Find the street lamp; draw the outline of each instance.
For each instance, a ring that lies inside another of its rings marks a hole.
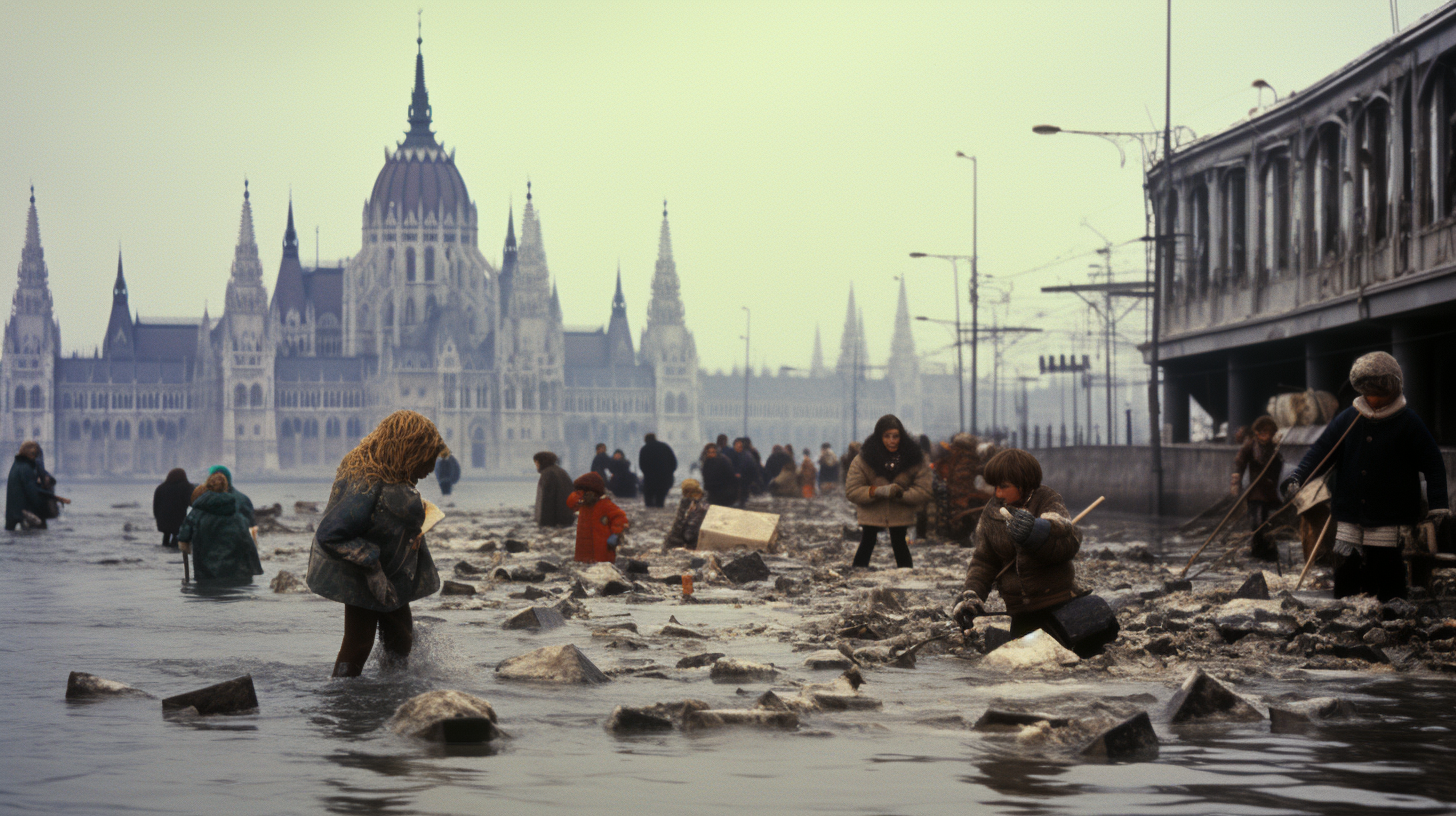
[[[746,439],[749,435],[748,431],[749,419],[749,379],[751,371],[750,358],[751,314],[749,307],[743,305],[742,309],[745,313],[745,334],[742,338],[745,343],[744,392],[744,412],[743,435]]]
[[[973,165],[973,236],[971,262],[972,347],[972,418],[971,423],[973,434],[977,424],[976,417],[977,403],[976,396],[978,324],[978,167],[978,157],[968,155],[961,151],[956,151],[956,157],[970,160]]]
[[[957,362],[957,380],[960,411],[960,432],[966,431],[964,391],[964,368],[962,346],[962,328],[959,297],[958,262],[963,260],[972,261],[972,271],[970,294],[972,308],[972,332],[971,415],[970,427],[972,433],[976,433],[977,421],[977,350],[976,345],[978,289],[973,256],[932,254],[921,252],[911,252],[910,258],[935,258],[949,261],[952,265],[954,289]]]

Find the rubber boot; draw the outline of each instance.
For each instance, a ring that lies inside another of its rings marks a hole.
[[[362,665],[341,661],[336,661],[333,670],[332,677],[336,678],[343,677],[356,677],[362,674],[363,667]]]

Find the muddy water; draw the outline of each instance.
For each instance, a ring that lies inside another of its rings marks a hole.
[[[612,707],[699,698],[719,707],[743,707],[770,686],[784,691],[792,680],[829,681],[836,673],[805,670],[790,641],[811,607],[791,600],[735,606],[733,589],[707,587],[702,604],[628,604],[618,598],[585,600],[594,618],[539,635],[502,631],[499,622],[524,603],[491,591],[500,608],[453,609],[436,597],[415,604],[420,643],[408,669],[384,674],[375,663],[352,682],[327,678],[341,630],[340,606],[309,595],[275,595],[266,585],[279,568],[302,572],[307,533],[265,535],[266,574],[251,588],[206,594],[182,588],[180,556],[160,549],[149,518],[150,485],[70,485],[75,509],[49,533],[0,538],[0,723],[0,811],[40,813],[312,813],[381,814],[510,812],[1177,814],[1440,813],[1456,804],[1451,680],[1428,674],[1305,672],[1249,682],[1239,690],[1257,697],[1343,695],[1357,702],[1362,718],[1297,736],[1270,735],[1267,724],[1174,728],[1160,715],[1173,681],[1007,678],[980,670],[972,660],[923,655],[916,669],[874,668],[861,691],[884,701],[883,710],[810,714],[796,733],[743,730],[619,738],[601,727]],[[1066,751],[966,729],[993,702],[1052,711],[1113,698],[1149,709],[1163,744],[1157,761],[1116,765],[1073,762]],[[605,671],[712,650],[788,668],[777,684],[716,685],[702,675],[669,680],[623,676],[602,687],[559,689],[498,682],[490,669],[501,660],[543,645],[574,642]],[[380,728],[397,704],[417,693],[437,688],[463,689],[492,701],[510,738],[484,751],[412,743]],[[164,721],[156,700],[122,699],[71,705],[62,697],[71,670],[90,672],[165,696],[251,672],[262,706],[256,715]],[[529,483],[479,483],[457,489],[456,511],[491,511],[475,527],[518,524],[533,492]],[[292,501],[324,499],[324,486],[296,484],[242,485],[258,504],[284,503],[286,525],[303,527]],[[607,648],[591,629],[631,619],[652,647],[637,651]],[[717,634],[711,641],[682,644],[650,637],[671,617]],[[1120,540],[1153,536],[1146,520],[1111,518],[1090,533]],[[452,566],[458,554],[436,551],[441,564]]]

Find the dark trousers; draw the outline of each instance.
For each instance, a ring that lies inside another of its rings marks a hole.
[[[648,507],[656,507],[660,508],[665,506],[665,500],[671,485],[661,487],[655,484],[650,486],[644,481],[643,490],[644,504]]]
[[[1270,503],[1251,500],[1247,502],[1251,531],[1255,531],[1251,541],[1251,556],[1265,560],[1278,560],[1278,549],[1276,544],[1268,538],[1269,529],[1265,524],[1275,507]]]
[[[175,533],[164,533],[162,535],[162,546],[177,550],[179,547]]]
[[[391,612],[379,612],[361,607],[344,604],[344,638],[335,662],[349,664],[351,677],[361,672],[373,648],[376,632],[385,652],[385,659],[402,661],[408,657],[412,646],[412,615],[408,603]]]
[[[862,525],[862,533],[861,542],[854,558],[853,565],[859,567],[869,566],[872,553],[877,542],[879,532],[885,528],[876,526]],[[888,527],[897,567],[912,567],[912,561],[907,542],[907,526]]]
[[[1363,547],[1363,557],[1360,549],[1339,561],[1334,570],[1334,582],[1333,597],[1340,598],[1364,593],[1373,595],[1382,602],[1398,597],[1404,598],[1408,593],[1405,564],[1400,547]]]

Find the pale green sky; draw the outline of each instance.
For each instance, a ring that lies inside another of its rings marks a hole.
[[[687,315],[706,369],[727,368],[742,360],[743,305],[753,308],[754,364],[808,366],[815,325],[822,326],[827,364],[834,364],[851,281],[864,309],[872,359],[884,361],[892,327],[898,274],[907,276],[912,313],[952,317],[950,269],[941,261],[908,259],[909,251],[971,252],[971,163],[954,158],[957,149],[980,156],[980,267],[1010,296],[1001,320],[1075,332],[1083,323],[1078,301],[1037,292],[1040,285],[1083,281],[1099,240],[1083,219],[1118,243],[1142,235],[1141,168],[1135,152],[1121,169],[1113,146],[1091,137],[1034,137],[1030,126],[1045,122],[1081,129],[1146,130],[1162,125],[1163,25],[1162,0],[1074,2],[659,2],[542,2],[432,2],[423,8],[426,73],[438,136],[456,157],[482,222],[481,250],[497,264],[509,204],[532,178],[551,272],[558,278],[567,324],[604,324],[619,259],[634,335],[644,324],[663,197],[668,199]],[[219,314],[236,236],[244,175],[248,176],[267,282],[276,274],[290,185],[305,257],[313,259],[315,224],[326,264],[359,250],[361,209],[389,147],[402,138],[412,78],[417,3],[7,4],[0,5],[0,96],[9,153],[0,167],[0,263],[18,263],[32,180],[65,348],[90,353],[106,326],[118,242],[123,249],[132,304],[144,317]],[[1174,3],[1173,120],[1206,135],[1239,120],[1259,99],[1249,82],[1262,77],[1282,94],[1307,86],[1391,35],[1388,0],[1211,0]],[[1072,335],[1052,333],[1008,351],[1007,365],[1034,369],[1037,352],[1071,350]],[[1140,275],[1144,258],[1139,245],[1115,253],[1114,268]],[[916,340],[922,352],[946,345],[949,333],[920,323]],[[1440,3],[1401,0],[1403,27]]]

